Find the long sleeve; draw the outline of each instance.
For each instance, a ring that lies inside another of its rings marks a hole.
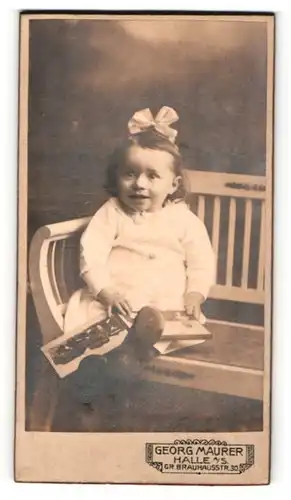
[[[96,213],[91,220],[87,228],[82,235],[80,244],[81,248],[80,261],[80,274],[93,294],[96,295],[104,288],[110,285],[110,278],[107,266],[107,263],[117,231],[117,219],[116,210],[109,199]]]
[[[206,228],[202,221],[195,215],[189,211],[186,220],[186,228],[184,238],[182,242],[185,251],[186,261],[187,285],[186,292],[200,292],[203,296],[206,299],[212,286],[214,285],[216,277],[216,258],[213,251]]]

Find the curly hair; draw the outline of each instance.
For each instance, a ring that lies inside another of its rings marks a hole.
[[[118,170],[120,166],[124,164],[126,160],[128,152],[131,147],[136,145],[142,148],[147,149],[158,150],[167,152],[171,154],[173,158],[173,170],[175,175],[181,177],[181,180],[177,189],[175,192],[166,198],[170,201],[181,201],[186,198],[187,192],[185,179],[183,173],[182,158],[177,146],[161,135],[154,130],[148,130],[148,131],[137,134],[128,138],[114,150],[109,159],[107,167],[104,187],[108,194],[115,197],[118,196],[117,181]]]

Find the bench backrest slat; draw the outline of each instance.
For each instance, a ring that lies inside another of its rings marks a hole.
[[[192,171],[186,171],[186,178],[189,191],[196,197],[195,210],[197,216],[203,220],[208,228],[214,250],[218,258],[218,283],[213,288],[210,294],[212,298],[264,304],[265,235],[265,197],[266,181],[265,177],[260,176]],[[256,276],[256,283],[250,284],[250,276]],[[207,216],[209,204],[212,204],[211,211],[211,217]],[[253,251],[255,246],[259,249],[257,253]]]

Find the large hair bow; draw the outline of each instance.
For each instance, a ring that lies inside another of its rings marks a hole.
[[[174,109],[170,107],[163,106],[154,118],[149,108],[138,111],[133,115],[128,124],[129,131],[131,135],[134,135],[150,129],[154,129],[173,143],[175,143],[175,139],[177,135],[177,131],[168,126],[175,122],[179,119],[178,115]]]

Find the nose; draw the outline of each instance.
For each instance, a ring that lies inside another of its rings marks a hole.
[[[136,177],[135,182],[135,187],[138,189],[146,189],[148,184],[148,181],[146,175],[143,174]]]

